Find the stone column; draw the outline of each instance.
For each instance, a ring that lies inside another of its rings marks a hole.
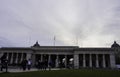
[[[96,54],[96,68],[99,68],[98,56],[98,54]]]
[[[36,62],[35,61],[35,54],[31,54],[32,66],[35,66]]]
[[[16,58],[15,62],[17,65],[18,61],[18,53],[16,53]]]
[[[90,67],[92,67],[92,54],[88,54],[91,56],[89,56],[90,60]]]
[[[13,62],[13,53],[11,53],[11,57],[10,64],[14,63]]]
[[[83,54],[83,65],[84,69],[86,66],[86,61],[85,54]]]
[[[115,54],[110,54],[110,64],[111,68],[116,68],[115,63]]]
[[[49,68],[49,63],[51,60],[51,55],[48,55],[48,66]]]
[[[26,57],[27,60],[31,59],[31,53],[26,53],[27,55],[27,59]]]
[[[65,55],[65,68],[67,68],[67,55]]]
[[[105,61],[105,55],[103,53],[103,68],[107,67],[106,66]]]
[[[48,55],[48,61],[51,61],[51,55]]]
[[[0,52],[0,58],[4,55],[2,54],[4,53]]]
[[[43,61],[43,54],[41,54],[41,61]]]
[[[56,55],[56,67],[59,67],[59,57],[60,56]]]
[[[10,53],[7,54],[8,58],[7,56],[8,64],[10,64]]]
[[[23,53],[21,53],[21,55],[20,64],[23,60]]]
[[[4,55],[2,54],[4,53],[0,52],[0,58]],[[1,64],[1,59],[0,62]]]
[[[77,69],[79,68],[79,55],[78,54],[74,54],[74,68]]]
[[[8,61],[9,55],[9,53],[6,53],[6,58]]]

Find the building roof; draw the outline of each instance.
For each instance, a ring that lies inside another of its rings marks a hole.
[[[114,51],[114,49],[112,48],[80,48],[76,49],[76,51]]]
[[[29,47],[2,47],[1,50],[31,50],[31,48]]]
[[[45,51],[114,51],[114,48],[80,48],[77,46],[41,46],[39,47],[2,47],[1,50],[39,50],[42,51],[40,50]]]
[[[41,46],[38,48],[80,48],[77,46]],[[34,48],[36,47],[31,47]]]
[[[100,48],[80,48],[77,46],[40,46],[40,43],[39,45],[38,40],[33,46],[29,47],[4,47],[0,48],[0,50],[38,50],[42,51],[40,50],[46,51],[50,51],[48,50],[53,51],[114,51],[114,48],[112,47],[120,47],[119,44],[115,43],[117,42],[115,40],[114,43],[111,47],[112,48],[102,48],[104,47]]]

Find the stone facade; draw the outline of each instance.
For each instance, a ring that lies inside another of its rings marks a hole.
[[[38,60],[45,61],[49,62],[50,60],[53,64],[53,67],[61,67],[61,65],[65,68],[77,68],[75,69],[84,68],[116,68],[116,62],[115,58],[117,53],[119,53],[119,46],[115,41],[114,44],[109,48],[80,48],[77,46],[40,46],[37,41],[32,47],[4,47],[0,48],[0,58],[2,57],[6,57],[4,58],[8,59],[9,65],[19,65],[23,59],[31,59],[32,61],[32,65],[35,67],[38,61]]]

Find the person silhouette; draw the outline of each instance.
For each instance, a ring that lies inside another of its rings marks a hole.
[[[27,60],[25,59],[24,58],[21,64],[23,69],[24,72],[26,70],[27,64]]]
[[[27,62],[28,71],[29,70],[31,69],[31,65],[32,63],[30,58]]]

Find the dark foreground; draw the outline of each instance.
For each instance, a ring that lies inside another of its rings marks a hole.
[[[85,69],[83,70],[57,70],[45,71],[41,71],[27,72],[12,73],[0,73],[0,77],[120,77],[120,71],[118,70],[89,70]]]

